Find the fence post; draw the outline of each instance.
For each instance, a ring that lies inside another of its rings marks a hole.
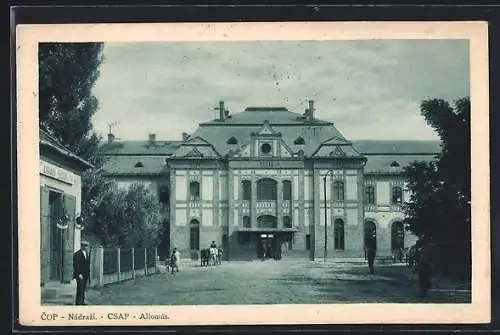
[[[148,273],[147,266],[148,268],[147,263],[147,248],[144,248],[144,267],[145,275],[146,277]]]
[[[158,273],[159,271],[159,260],[158,251],[156,247],[155,250],[155,273]]]
[[[121,257],[121,253],[120,248],[117,248],[117,278],[119,283],[120,281],[120,276],[121,268],[120,270]]]
[[[103,276],[104,266],[104,250],[103,246],[99,246],[98,249],[97,258],[98,256],[98,287],[102,287],[104,284]]]
[[[134,247],[131,248],[132,256],[132,279],[135,279],[136,275],[135,272],[135,256]]]

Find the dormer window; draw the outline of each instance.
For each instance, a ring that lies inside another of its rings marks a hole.
[[[295,145],[305,145],[305,141],[302,137],[298,137],[294,142]]]
[[[141,163],[140,161],[136,163],[135,166],[137,168],[139,168],[144,167],[142,161]]]
[[[233,145],[238,144],[238,141],[237,140],[234,136],[232,137],[227,140],[227,144],[229,144]]]
[[[397,161],[393,161],[390,165],[390,167],[400,167],[399,163]]]

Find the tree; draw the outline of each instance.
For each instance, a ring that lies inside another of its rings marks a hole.
[[[431,162],[414,162],[405,168],[407,176],[408,188],[411,193],[410,200],[403,206],[406,216],[405,222],[412,232],[429,240],[435,245],[434,259],[444,271],[449,270],[469,275],[471,258],[470,247],[471,232],[470,211],[471,188],[470,179],[470,101],[467,97],[456,100],[453,106],[441,99],[424,100],[421,104],[421,113],[427,122],[438,134],[441,140],[442,152],[435,157]],[[467,265],[459,268],[455,265]]]
[[[101,155],[96,154],[99,147],[100,137],[92,131],[92,125],[91,118],[98,109],[98,99],[93,95],[92,90],[100,73],[100,66],[103,61],[102,51],[104,43],[40,43],[38,51],[39,61],[39,121],[40,127],[48,132],[75,153],[85,159],[98,166],[102,164]]]
[[[85,230],[88,236],[106,247],[156,247],[159,243],[159,238],[164,228],[161,221],[160,206],[153,194],[142,183],[135,183],[127,189],[119,189],[116,183],[96,174],[90,174],[86,176],[92,180],[86,185],[92,185],[84,189],[84,193],[89,202],[83,214],[86,225]]]

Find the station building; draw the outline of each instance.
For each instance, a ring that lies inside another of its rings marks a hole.
[[[312,100],[304,113],[295,113],[283,107],[248,107],[242,112],[231,114],[220,102],[218,118],[200,123],[196,131],[191,134],[184,133],[181,139],[169,141],[159,141],[153,133],[144,141],[118,140],[110,133],[104,150],[108,158],[105,168],[107,175],[125,187],[135,182],[146,183],[162,205],[166,229],[162,254],[166,256],[171,248],[176,247],[184,254],[196,259],[200,249],[207,248],[213,240],[222,246],[228,259],[249,259],[261,256],[264,249],[271,258],[278,250],[281,257],[323,258],[326,252],[328,258],[364,257],[364,246],[368,239],[376,239],[377,256],[388,256],[414,243],[416,238],[404,229],[402,221],[404,217],[401,206],[409,198],[402,169],[411,162],[431,160],[440,150],[440,143],[435,141],[381,141],[369,140],[351,141],[345,138],[332,122],[317,119],[314,114],[314,104]]]

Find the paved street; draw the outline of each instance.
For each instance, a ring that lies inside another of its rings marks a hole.
[[[382,265],[377,266],[375,275],[369,275],[367,265],[360,263],[334,263],[312,262],[305,260],[280,261],[268,260],[267,261],[237,262],[224,263],[214,267],[184,266],[180,272],[173,275],[165,272],[148,277],[142,277],[132,281],[108,285],[99,289],[90,289],[87,295],[87,302],[92,305],[124,305],[128,304],[167,305],[233,304],[344,303],[383,302],[399,303],[404,302],[420,302],[445,303],[458,302],[465,303],[470,302],[470,293],[462,286],[455,283],[434,280],[433,287],[426,299],[416,298],[417,285],[414,271],[404,266]]]

